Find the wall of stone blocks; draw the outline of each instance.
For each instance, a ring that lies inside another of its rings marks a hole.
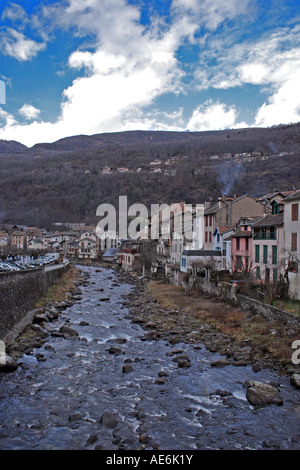
[[[67,268],[65,267],[61,267],[50,271],[45,271],[43,268],[34,270],[3,273],[0,274],[0,339],[7,333],[32,309],[39,298],[46,293],[47,289],[57,280],[61,277]]]

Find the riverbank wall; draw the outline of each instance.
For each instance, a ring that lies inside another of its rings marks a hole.
[[[57,267],[50,270],[44,268],[40,268],[26,271],[10,272],[0,274],[0,338],[2,338],[32,309],[41,296],[45,294],[50,286],[60,278],[70,266],[58,265]]]
[[[191,278],[189,284],[184,286],[188,290],[199,290],[215,296],[219,297],[236,305],[238,305],[244,309],[248,309],[258,314],[262,315],[269,320],[275,320],[288,325],[292,328],[294,327],[299,328],[300,326],[300,316],[286,311],[281,310],[266,303],[261,302],[257,300],[238,293],[235,285],[225,282],[215,281],[205,278],[201,278],[196,281]]]

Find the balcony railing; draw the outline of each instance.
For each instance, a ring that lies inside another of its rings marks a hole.
[[[255,239],[253,240],[277,240],[277,238],[276,233],[255,233],[253,238]]]

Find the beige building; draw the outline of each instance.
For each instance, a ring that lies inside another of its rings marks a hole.
[[[121,250],[118,254],[123,269],[126,270],[133,270],[137,267],[140,255],[141,255],[142,251],[142,243],[139,242],[134,240],[123,240],[121,246]]]
[[[218,198],[218,202],[204,211],[204,250],[214,250],[214,243],[213,236],[217,226],[226,227],[230,228],[238,224],[239,220],[246,217],[248,218],[261,216],[264,214],[265,206],[263,203],[248,195],[243,195],[243,196],[231,198],[225,196]]]
[[[19,249],[23,249],[27,247],[27,237],[25,233],[21,231],[16,231],[11,234],[11,240],[12,248]]]
[[[285,257],[286,267],[288,263],[289,273],[288,271],[289,283],[289,295],[293,298],[300,299],[300,189],[284,199],[284,220],[285,242],[284,246],[285,250]]]
[[[274,283],[278,281],[280,277],[284,272],[284,266],[282,262],[284,252],[285,238],[283,212],[283,205],[275,200],[271,203],[272,210],[272,214],[266,214],[253,223],[252,228],[253,235],[252,246],[252,262],[253,270],[257,280],[268,283]]]

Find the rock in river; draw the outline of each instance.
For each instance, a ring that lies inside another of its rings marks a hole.
[[[15,371],[18,367],[17,363],[9,356],[5,354],[0,354],[0,372],[11,372]]]
[[[103,426],[107,428],[114,428],[117,426],[118,422],[114,414],[110,412],[104,412],[101,417],[100,422],[102,425]]]
[[[255,406],[262,406],[270,404],[282,405],[283,401],[279,394],[278,389],[272,385],[261,382],[250,380],[244,384],[246,387],[246,397],[251,404]]]
[[[300,374],[295,373],[291,376],[290,381],[291,385],[295,387],[295,388],[299,388],[300,390]]]
[[[60,328],[59,332],[62,333],[62,334],[64,338],[68,338],[74,336],[78,336],[78,332],[72,328],[64,325]]]

